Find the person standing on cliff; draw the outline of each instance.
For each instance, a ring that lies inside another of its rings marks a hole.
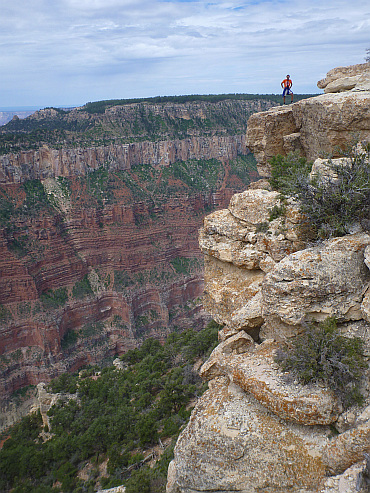
[[[291,95],[291,103],[293,103],[293,92],[291,91],[292,83],[293,85],[291,78],[290,80],[290,75],[287,75],[285,79],[281,82],[281,86],[283,89],[283,104],[285,104],[285,101],[286,95]]]

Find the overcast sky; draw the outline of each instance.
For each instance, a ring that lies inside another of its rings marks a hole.
[[[108,99],[189,94],[248,93],[280,93],[280,81],[289,73],[293,81],[293,89],[298,93],[319,93],[316,84],[331,68],[364,62],[366,48],[370,48],[370,0],[228,0],[224,1],[178,0],[0,0],[0,107],[81,105],[89,101]]]

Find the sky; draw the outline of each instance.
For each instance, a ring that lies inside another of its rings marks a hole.
[[[236,93],[280,93],[280,82],[289,74],[293,81],[293,90],[297,93],[321,93],[316,84],[331,68],[364,62],[366,51],[370,46],[370,0],[221,0],[0,0],[0,108],[31,106],[41,107],[82,105],[90,101],[172,95]]]

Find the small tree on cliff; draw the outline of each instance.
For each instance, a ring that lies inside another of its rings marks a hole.
[[[360,390],[360,383],[367,365],[364,355],[364,341],[358,337],[350,338],[340,335],[335,317],[330,317],[318,325],[311,324],[305,332],[293,340],[291,349],[277,352],[276,359],[284,371],[289,371],[303,384],[322,382],[329,388],[333,390],[346,408],[355,403],[361,404],[363,400]]]
[[[353,222],[360,222],[365,229],[370,230],[370,145],[366,144],[361,150],[350,151],[347,162],[339,165],[329,160],[328,167],[331,173],[324,177],[319,174],[310,178],[310,172],[312,164],[294,154],[290,154],[286,157],[276,156],[270,161],[271,167],[271,173],[270,184],[285,197],[293,197],[299,201],[302,213],[306,215],[313,229],[316,240],[348,234]]]

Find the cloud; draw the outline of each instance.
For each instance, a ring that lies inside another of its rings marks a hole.
[[[280,78],[290,71],[297,92],[317,92],[316,81],[335,66],[362,62],[369,43],[370,14],[367,1],[315,0],[277,1],[243,1],[107,0],[21,0],[13,2],[0,1],[3,5],[0,21],[0,62],[2,69],[2,91],[0,95],[0,106],[80,104],[91,100],[171,94],[237,92],[280,92]]]

